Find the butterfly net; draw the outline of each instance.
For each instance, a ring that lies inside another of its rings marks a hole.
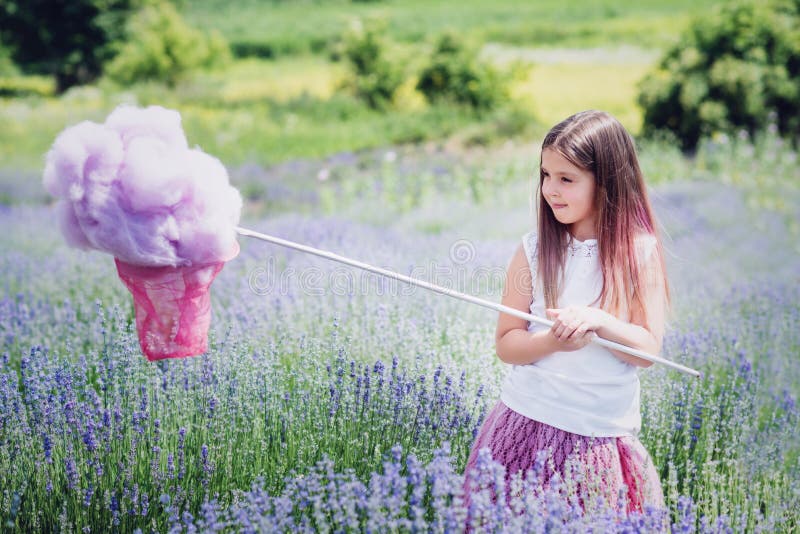
[[[199,355],[207,351],[208,346],[207,337],[211,316],[210,285],[224,265],[224,261],[207,264],[183,267],[154,267],[134,265],[115,258],[118,275],[133,295],[137,330],[142,351],[150,361]]]

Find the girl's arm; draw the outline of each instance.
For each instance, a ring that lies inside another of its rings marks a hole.
[[[496,354],[505,363],[521,365],[533,363],[557,351],[570,351],[579,349],[591,341],[591,332],[563,340],[554,337],[552,329],[533,333],[527,331],[528,321],[501,312],[498,319],[496,334]],[[506,284],[501,303],[529,314],[532,298],[532,280],[529,265],[525,254],[524,247],[520,244],[510,263],[506,279]]]
[[[573,336],[582,337],[588,331],[595,331],[598,336],[656,355],[660,352],[665,328],[666,298],[664,279],[657,255],[653,254],[646,267],[648,274],[644,305],[647,311],[647,321],[642,310],[634,310],[631,314],[631,322],[625,322],[600,309],[591,307],[581,307],[547,310],[548,315],[555,321],[552,331],[560,339],[569,339]],[[621,360],[632,365],[643,367],[651,366],[652,362],[618,351],[611,349],[612,353]]]

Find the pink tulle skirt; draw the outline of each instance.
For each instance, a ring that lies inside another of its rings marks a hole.
[[[524,475],[534,468],[541,451],[548,451],[546,465],[537,469],[543,487],[547,488],[557,472],[563,481],[577,470],[581,472],[576,485],[579,495],[586,495],[589,484],[593,495],[601,494],[613,508],[618,506],[620,491],[626,486],[627,512],[643,512],[646,505],[664,509],[664,498],[657,471],[646,449],[635,436],[593,438],[568,432],[528,418],[512,410],[499,401],[486,418],[472,447],[466,468],[465,495],[468,504],[470,492],[470,471],[475,469],[479,450],[489,448],[493,460],[502,464],[506,468],[506,484],[519,470]]]

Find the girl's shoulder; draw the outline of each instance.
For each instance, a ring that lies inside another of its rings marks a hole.
[[[522,242],[526,250],[530,249],[535,251],[535,248],[538,242],[538,235],[536,230],[531,230],[522,236]]]
[[[538,235],[536,231],[532,230],[522,236],[522,244],[524,248],[525,254],[527,258],[530,265],[534,268],[536,261],[536,257],[538,242]]]

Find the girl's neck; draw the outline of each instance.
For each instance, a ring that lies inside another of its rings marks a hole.
[[[596,240],[597,238],[596,233],[587,231],[585,232],[574,232],[571,230],[568,232],[571,238],[580,242],[584,242],[588,240]]]
[[[594,217],[588,217],[582,220],[574,222],[567,227],[568,232],[572,238],[582,242],[591,239],[597,239],[597,232]]]

